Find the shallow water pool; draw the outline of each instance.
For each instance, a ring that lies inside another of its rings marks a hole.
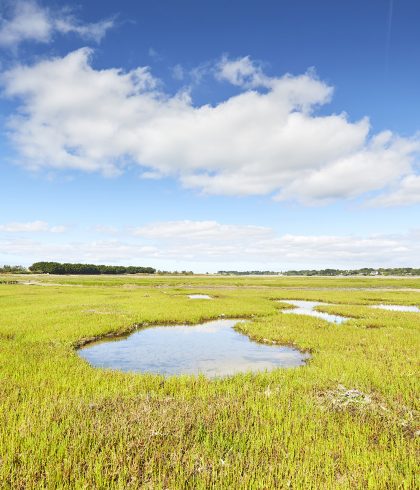
[[[131,372],[153,373],[165,375],[200,374],[210,377],[216,377],[232,375],[242,372],[271,370],[279,367],[286,368],[302,366],[309,355],[292,348],[284,346],[262,344],[251,340],[245,335],[233,329],[241,320],[223,319],[192,326],[181,325],[175,326],[158,326],[143,328],[126,337],[90,344],[78,351],[79,355],[95,367],[108,368]]]

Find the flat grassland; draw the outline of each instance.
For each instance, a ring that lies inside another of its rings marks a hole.
[[[143,488],[150,489],[206,488],[381,489],[418,489],[419,445],[419,388],[420,314],[372,309],[369,305],[383,303],[420,306],[420,278],[178,277],[30,276],[0,276],[0,489],[60,488],[117,489]],[[131,374],[94,368],[79,357],[75,349],[88,340],[127,332],[143,324],[196,323],[221,316],[250,319],[239,328],[253,339],[295,346],[312,354],[306,366],[211,380],[201,376],[162,377],[157,375]],[[330,304],[318,309],[351,318],[340,326],[310,316],[283,315],[280,310],[289,306],[282,299],[319,300]],[[214,301],[189,300],[189,293],[211,294]],[[15,279],[19,284],[6,284]]]

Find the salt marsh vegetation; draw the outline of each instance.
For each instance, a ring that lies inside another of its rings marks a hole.
[[[420,306],[420,279],[332,278],[210,278],[201,277],[153,278],[40,276],[31,279],[51,286],[0,283],[0,488],[158,488],[385,488],[417,489],[419,429],[419,389],[420,313],[371,309],[376,304]],[[170,376],[128,373],[93,367],[76,353],[79,347],[94,340],[126,334],[144,325],[196,324],[222,317],[247,319],[236,327],[256,341],[290,346],[312,355],[305,366],[212,379],[202,376]],[[329,303],[321,307],[324,312],[349,318],[339,326],[317,317],[281,313],[289,299]],[[218,297],[213,301],[192,301],[187,297],[199,288],[199,293]],[[8,281],[23,278],[0,277]]]

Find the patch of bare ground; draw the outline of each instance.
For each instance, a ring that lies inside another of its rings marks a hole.
[[[30,281],[16,281],[15,285],[16,284],[23,285],[35,286],[54,287],[69,287],[73,286],[78,287],[83,287],[82,285],[76,284],[55,283],[50,282]]]
[[[416,411],[402,405],[391,408],[377,393],[366,393],[354,388],[350,389],[340,384],[336,388],[317,393],[317,398],[319,403],[323,409],[339,412],[348,412],[357,415],[368,415],[381,418],[386,425],[392,424],[400,427],[404,434],[409,437],[420,437],[420,414]]]

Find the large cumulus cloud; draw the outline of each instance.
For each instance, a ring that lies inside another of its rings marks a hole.
[[[183,186],[211,194],[238,195],[272,195],[277,199],[293,199],[308,203],[315,203],[381,192],[416,174],[416,161],[420,147],[420,137],[403,138],[388,131],[372,134],[368,118],[353,122],[344,114],[320,115],[316,110],[330,101],[334,90],[311,72],[298,76],[267,77],[259,66],[247,57],[236,60],[223,59],[215,66],[216,78],[237,86],[239,93],[215,105],[195,105],[186,89],[172,96],[164,92],[160,81],[154,78],[146,66],[126,72],[118,68],[98,70],[91,65],[92,52],[85,47],[60,58],[44,60],[30,66],[17,66],[3,74],[4,94],[18,100],[20,110],[8,120],[10,136],[19,150],[22,164],[31,168],[75,169],[112,175],[122,172],[129,166],[137,165],[143,178],[175,177]]]

